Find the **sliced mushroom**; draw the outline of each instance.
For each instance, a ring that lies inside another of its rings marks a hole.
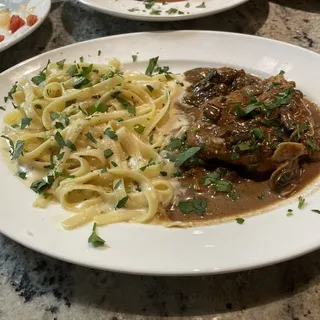
[[[301,156],[307,154],[307,150],[305,146],[303,144],[294,142],[284,142],[279,144],[272,157],[272,160],[279,162],[283,162],[288,160],[292,160],[296,159]]]
[[[205,117],[211,120],[211,122],[216,124],[219,120],[221,116],[221,112],[220,108],[217,107],[213,105],[209,102],[208,102],[204,104],[203,109],[203,113]]]
[[[298,160],[294,160],[292,161],[288,161],[283,164],[275,171],[274,171],[269,180],[270,188],[273,191],[280,194],[281,196],[286,197],[293,193],[296,189],[299,183],[300,171]]]

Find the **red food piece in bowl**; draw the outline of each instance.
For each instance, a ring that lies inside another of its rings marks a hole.
[[[2,42],[5,38],[3,35],[0,35],[0,42]]]
[[[12,15],[10,19],[9,30],[13,33],[17,31],[19,29],[24,25],[25,25],[25,22],[20,16],[16,15]]]
[[[33,26],[38,20],[38,19],[37,15],[31,14],[27,16],[26,20],[27,22],[27,26]]]

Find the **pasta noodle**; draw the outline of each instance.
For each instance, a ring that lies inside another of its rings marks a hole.
[[[174,197],[174,189],[172,185],[174,166],[159,153],[160,147],[168,139],[167,134],[161,127],[167,122],[174,98],[179,92],[179,86],[174,75],[169,77],[164,74],[150,76],[134,72],[122,73],[120,62],[113,58],[108,65],[82,63],[66,64],[63,60],[56,63],[48,63],[47,67],[37,76],[30,79],[24,78],[17,82],[12,95],[16,108],[5,116],[5,137],[8,142],[12,160],[17,160],[23,176],[32,177],[32,172],[40,176],[40,179],[31,181],[31,189],[40,194],[35,202],[36,206],[45,207],[52,201],[58,201],[64,209],[75,213],[61,223],[65,229],[72,229],[93,220],[99,226],[119,222],[128,222],[151,223],[162,209],[170,205]]]

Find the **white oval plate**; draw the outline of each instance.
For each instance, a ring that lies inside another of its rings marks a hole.
[[[104,249],[95,249],[88,246],[87,239],[91,232],[91,224],[72,231],[64,231],[59,222],[70,214],[56,205],[44,210],[31,207],[37,195],[25,186],[9,169],[2,155],[0,161],[0,188],[1,192],[0,211],[0,232],[28,247],[48,255],[77,264],[102,269],[133,273],[168,275],[209,274],[228,272],[262,266],[286,260],[319,248],[320,244],[320,215],[310,209],[320,209],[319,193],[313,190],[320,180],[302,194],[306,199],[306,204],[303,210],[297,208],[298,202],[296,198],[289,201],[268,212],[245,219],[245,224],[239,225],[234,221],[211,226],[182,229],[169,229],[159,226],[128,224],[118,224],[99,229],[100,236],[105,239],[110,248]],[[108,58],[117,57],[123,62],[125,68],[144,72],[149,58],[160,55],[160,65],[169,65],[174,73],[201,66],[234,66],[261,76],[275,75],[281,70],[286,70],[288,78],[296,81],[298,88],[316,102],[320,103],[319,85],[320,63],[320,55],[295,46],[267,39],[245,35],[217,32],[195,31],[182,31],[178,32],[141,33],[109,37],[76,44],[46,53],[22,63],[0,74],[0,97],[4,97],[15,81],[23,75],[31,75],[42,69],[48,59],[55,61],[65,58],[71,62],[78,58],[80,54],[87,60],[104,63]],[[294,209],[293,217],[286,217],[288,208]],[[139,52],[137,62],[133,63],[131,57]],[[100,49],[102,56],[97,56]]]
[[[38,16],[38,21],[34,25],[30,27],[25,25],[19,29],[14,33],[10,35],[6,35],[4,41],[0,42],[0,52],[1,52],[17,43],[22,40],[37,29],[43,22],[47,16],[50,10],[51,4],[51,0],[32,0],[28,1],[24,0],[0,0],[0,4],[4,4],[6,8],[8,8],[13,11],[18,13],[18,14],[22,13],[22,17],[25,21],[25,17],[23,15],[24,12],[29,12],[29,9],[32,8],[32,13]],[[0,27],[0,34],[4,35],[5,30]],[[18,9],[17,8],[20,4],[22,7]]]
[[[207,1],[196,0],[168,3],[164,4],[160,3],[155,4],[151,9],[146,8],[146,3],[142,1],[132,0],[80,0],[78,1],[92,8],[107,14],[129,19],[149,21],[173,21],[193,19],[215,14],[230,9],[243,3],[249,0],[205,0]],[[185,7],[187,3],[189,3],[189,7]],[[157,10],[158,14],[154,14]]]

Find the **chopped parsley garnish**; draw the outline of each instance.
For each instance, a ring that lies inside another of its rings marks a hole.
[[[172,139],[170,143],[166,146],[165,145],[164,150],[172,151],[178,149],[182,146],[182,139],[178,138],[174,138],[176,139]]]
[[[45,73],[41,73],[37,76],[34,76],[31,80],[34,84],[38,85],[46,80],[46,75]]]
[[[91,64],[87,67],[83,66],[82,69],[82,71],[80,73],[81,76],[84,77],[89,74],[92,70],[93,66],[93,64]]]
[[[146,9],[150,9],[155,5],[155,1],[151,0],[146,0],[145,7]]]
[[[40,84],[46,80],[46,71],[48,66],[50,62],[50,61],[49,59],[46,66],[39,74],[39,75],[32,77],[31,80],[35,85],[39,85]]]
[[[99,237],[96,231],[97,225],[98,224],[94,223],[92,231],[92,233],[88,239],[88,243],[90,243],[95,247],[103,246],[105,242],[106,241]]]
[[[21,130],[25,129],[28,125],[29,126],[32,120],[32,118],[22,118],[21,121]]]
[[[94,138],[92,134],[89,132],[88,131],[85,135],[88,139],[94,143],[98,143],[97,142]]]
[[[320,214],[320,210],[316,209],[312,209],[311,211],[316,213],[319,214]]]
[[[231,160],[235,160],[239,158],[240,157],[239,153],[235,152],[232,152],[231,155]]]
[[[104,80],[106,80],[112,78],[116,75],[116,73],[112,71],[109,71],[109,72],[103,75],[102,78]]]
[[[248,145],[250,144],[245,143],[241,143],[235,146],[237,147],[239,151],[247,151],[252,149],[252,146]]]
[[[61,160],[63,157],[65,153],[63,152],[56,155],[57,160]]]
[[[57,142],[60,147],[64,147],[65,146],[65,142],[60,132],[56,132],[55,137],[54,137],[56,142]]]
[[[153,9],[150,11],[150,15],[161,15],[161,10],[159,9]]]
[[[62,129],[64,129],[64,125],[60,122],[56,122],[55,124],[55,128],[58,129],[64,130]]]
[[[160,175],[163,176],[167,176],[168,175],[166,171],[160,171]]]
[[[264,103],[258,102],[250,104],[249,105],[245,107],[241,107],[238,103],[235,110],[235,114],[240,117],[245,116],[249,114],[256,109],[260,108],[264,105],[262,104]]]
[[[122,181],[120,180],[118,180],[114,186],[113,190],[114,190],[118,189],[121,184]]]
[[[238,224],[242,224],[246,221],[242,218],[236,218],[236,221]]]
[[[41,193],[47,188],[48,188],[48,183],[42,179],[40,180],[34,181],[31,185],[31,187],[30,188],[35,192],[40,194]]]
[[[140,168],[141,171],[146,171],[144,170],[148,167],[157,164],[151,159],[149,159],[148,164]]]
[[[165,66],[161,67],[159,66],[154,70],[157,72],[159,73],[157,74],[165,74],[165,76],[167,80],[171,80],[173,79],[170,75],[169,68],[170,70],[169,66]]]
[[[140,134],[143,134],[145,128],[146,127],[139,124],[135,124],[134,127],[133,127],[136,132]]]
[[[263,200],[264,196],[265,195],[261,193],[262,194],[260,194],[256,197],[260,200]]]
[[[150,85],[146,85],[146,86],[150,92],[153,92],[154,88]]]
[[[176,14],[178,11],[178,9],[174,8],[171,8],[165,12],[169,14],[169,15],[174,14]]]
[[[93,113],[98,112],[103,113],[108,111],[108,106],[105,104],[98,101],[94,104],[96,105],[93,105],[89,111],[89,114],[95,114]]]
[[[25,141],[21,140],[17,140],[15,144],[15,146],[12,153],[11,158],[12,160],[16,160],[19,156],[23,154],[24,145]]]
[[[75,143],[73,143],[69,140],[66,141],[66,146],[72,150],[76,151],[77,149],[75,145],[73,144]]]
[[[300,140],[302,134],[303,134],[309,130],[310,128],[310,124],[311,123],[307,122],[304,124],[297,124],[296,127],[296,135],[298,140]]]
[[[53,176],[49,176],[47,177],[48,181],[46,181],[43,179],[37,180],[32,183],[30,187],[33,191],[39,194],[43,193],[46,189],[50,188],[54,180]]]
[[[177,205],[177,206],[183,213],[187,214],[194,213],[199,216],[203,216],[206,210],[207,206],[207,201],[203,199],[194,198],[186,201],[180,201]]]
[[[221,173],[219,169],[218,169],[212,173],[208,174],[204,177],[204,185],[207,186],[212,185],[217,192],[221,192],[230,193],[232,190],[232,185],[229,181],[225,180],[222,180],[221,175]]]
[[[132,59],[134,63],[135,62],[137,61],[137,55],[132,55]]]
[[[70,124],[70,120],[66,113],[62,113],[61,116],[64,121],[66,126],[68,126]]]
[[[118,167],[117,163],[113,161],[111,161],[112,166],[114,167]]]
[[[205,2],[202,2],[200,5],[196,6],[196,8],[206,8]]]
[[[106,149],[105,151],[104,149],[104,154],[105,158],[109,158],[110,157],[114,154],[112,150],[110,149]]]
[[[84,87],[89,85],[90,84],[90,80],[86,78],[82,77],[80,77],[76,79],[73,83],[73,87],[76,89],[80,89]]]
[[[66,59],[62,59],[64,60],[61,60],[57,62],[56,63],[59,69],[63,69],[65,61],[66,61]]]
[[[241,117],[245,116],[249,114],[253,111],[260,108],[266,111],[267,115],[269,115],[272,110],[277,108],[283,105],[286,105],[290,103],[293,97],[294,93],[294,87],[290,86],[286,88],[281,92],[280,92],[272,99],[264,103],[261,102],[256,100],[256,97],[254,101],[245,107],[241,107],[240,103],[237,103],[235,111],[235,114],[240,117]]]
[[[77,66],[74,64],[75,65],[71,65],[66,72],[72,77],[76,75],[78,72]]]
[[[119,201],[116,205],[116,207],[114,208],[119,209],[123,207],[124,207],[127,202],[129,198],[127,195],[126,197],[125,197],[120,200]]]
[[[4,100],[6,104],[7,101],[9,97],[12,101],[13,99],[13,94],[16,92],[17,88],[17,81],[12,87],[8,93],[8,97],[5,97]]]
[[[59,113],[54,112],[50,112],[50,118],[53,122],[54,121],[60,117]]]
[[[179,167],[185,162],[192,157],[198,152],[201,150],[201,147],[192,147],[179,154],[178,156],[174,157],[175,167]]]
[[[114,140],[118,140],[118,136],[114,130],[113,132],[110,128],[106,128],[104,132],[105,136],[106,134],[110,139]]]
[[[306,140],[307,148],[308,146],[309,151],[311,151],[311,152],[319,150],[319,148],[315,143],[313,138],[310,138]]]
[[[51,153],[50,160],[50,164],[43,167],[46,169],[54,169],[54,165],[53,156]]]
[[[281,85],[283,83],[279,82],[272,82],[268,87],[266,91],[268,92],[269,91],[273,88]]]
[[[305,198],[304,198],[301,196],[299,196],[298,201],[299,201],[298,204],[298,208],[301,209],[302,209],[305,203]]]
[[[149,76],[152,76],[154,70],[158,62],[159,58],[159,56],[157,57],[151,58],[149,61],[148,66],[146,70],[145,74]]]
[[[114,98],[117,99],[120,104],[131,114],[136,115],[136,109],[134,105],[133,105],[129,102],[122,98],[117,95],[113,95]]]
[[[291,217],[289,216],[293,216],[293,210],[292,209],[288,209],[286,216]]]
[[[18,174],[19,177],[24,180],[26,179],[26,172],[22,171],[19,171]]]
[[[254,136],[257,140],[263,140],[265,137],[264,132],[261,128],[255,127],[257,128],[253,128],[252,131],[252,132]]]
[[[230,192],[229,195],[230,198],[234,201],[238,199],[239,198],[239,194],[236,192]]]
[[[75,175],[72,175],[60,172],[55,172],[56,177],[69,178],[75,178]]]
[[[264,108],[269,111],[279,107],[283,105],[286,105],[290,103],[293,97],[294,93],[294,88],[291,86],[286,88],[281,92],[280,92],[271,100],[264,104]]]

